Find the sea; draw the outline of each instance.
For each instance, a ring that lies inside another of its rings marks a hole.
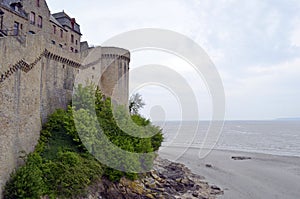
[[[163,147],[193,147],[200,148],[205,146],[209,146],[213,149],[230,150],[248,152],[252,152],[285,156],[295,156],[300,157],[300,121],[271,120],[273,121],[225,121],[223,127],[213,132],[208,130],[209,128],[215,130],[209,121],[180,121],[155,122],[155,124],[160,126],[163,130],[164,138]]]

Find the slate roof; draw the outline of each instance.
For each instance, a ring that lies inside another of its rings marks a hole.
[[[52,14],[55,19],[64,27],[66,26],[70,28],[71,30],[72,28],[71,21],[73,20],[75,23],[74,22],[74,27],[73,31],[74,31],[81,35],[79,23],[78,25],[75,21],[75,19],[74,18],[70,18],[64,11],[62,12]]]
[[[53,15],[50,15],[50,21],[52,21],[54,23],[58,26],[64,29],[64,27],[55,19]]]

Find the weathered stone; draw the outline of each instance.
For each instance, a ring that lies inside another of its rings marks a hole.
[[[155,197],[151,194],[147,194],[146,197],[150,199],[155,199]]]
[[[214,185],[212,185],[211,188],[215,190],[222,190],[220,188]]]
[[[130,59],[130,55],[129,51],[119,48],[111,47],[100,47],[92,49],[88,49],[88,44],[81,52],[80,37],[80,33],[75,31],[71,28],[59,26],[53,22],[49,9],[45,1],[41,1],[41,7],[36,6],[36,1],[24,0],[20,1],[23,6],[16,11],[8,5],[3,11],[1,22],[10,32],[0,39],[0,108],[1,112],[0,117],[0,124],[2,131],[0,138],[0,199],[2,196],[2,188],[13,170],[22,164],[19,154],[22,150],[27,154],[33,151],[39,138],[42,122],[46,121],[47,116],[59,108],[66,108],[72,98],[72,92],[75,78],[79,73],[83,74],[84,81],[88,80],[98,84],[106,96],[111,96],[114,90],[116,100],[126,105],[128,97],[128,72]],[[26,13],[30,13],[34,12],[37,19],[42,19],[42,24],[32,25]],[[16,21],[21,26],[17,35],[13,35],[14,25]],[[73,43],[70,39],[72,35],[75,37]],[[53,30],[54,25],[57,29],[57,34]],[[61,30],[64,36],[59,35]],[[119,80],[122,75],[125,79]],[[71,48],[77,53],[71,52]],[[94,49],[97,53],[93,55]],[[78,26],[75,21],[75,28]],[[91,64],[91,61],[98,61]]]
[[[195,197],[198,197],[199,195],[199,193],[198,192],[194,192],[191,194]]]

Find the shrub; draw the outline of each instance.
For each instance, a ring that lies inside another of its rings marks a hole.
[[[93,86],[84,87],[79,86],[74,97],[79,100],[75,102],[65,110],[59,109],[49,116],[48,122],[44,124],[38,144],[35,151],[28,156],[25,165],[12,174],[11,178],[6,185],[4,195],[7,199],[30,198],[40,198],[40,196],[47,195],[51,198],[61,197],[63,198],[81,195],[89,184],[103,175],[107,176],[111,181],[118,181],[121,177],[125,176],[130,179],[135,179],[139,176],[136,173],[124,172],[109,168],[97,161],[88,151],[95,155],[106,156],[112,156],[111,161],[124,170],[129,170],[133,171],[138,168],[142,168],[147,169],[151,168],[154,159],[154,155],[137,158],[133,156],[131,157],[120,159],[120,155],[118,150],[112,151],[105,151],[104,144],[104,136],[117,147],[129,152],[144,154],[158,150],[163,139],[161,131],[158,127],[154,126],[147,120],[138,115],[130,116],[124,107],[117,107],[115,115],[118,119],[119,124],[115,121],[111,106],[111,101],[108,97],[105,101],[99,89],[95,92],[91,90]],[[142,135],[147,138],[141,138],[129,135],[125,132],[130,132],[136,135]],[[96,112],[96,116],[92,115],[93,107],[95,107]],[[99,121],[101,129],[95,127]],[[121,123],[124,128],[122,130],[119,126]],[[81,141],[84,141],[85,147]],[[77,125],[75,126],[74,119]]]
[[[4,196],[5,199],[25,199],[23,198],[33,199],[38,198],[45,193],[47,189],[45,184],[43,180],[43,174],[41,168],[40,170],[41,162],[41,158],[38,154],[34,153],[28,157],[26,165],[25,165],[12,174],[10,179],[6,185],[5,187]]]

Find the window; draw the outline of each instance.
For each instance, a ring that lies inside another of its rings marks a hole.
[[[56,34],[56,27],[57,26],[53,25],[53,33]]]
[[[71,27],[73,31],[74,29],[75,23],[75,19],[73,19],[75,18],[71,19]]]
[[[36,3],[37,7],[40,7],[40,0],[36,0]]]
[[[75,41],[76,45],[78,45],[78,40]]]
[[[57,43],[53,40],[51,41],[54,46],[55,44]]]
[[[60,48],[63,48],[63,45],[61,44],[59,44]]]
[[[22,31],[23,28],[23,24],[20,24],[20,28]]]
[[[63,30],[61,28],[60,33],[60,37],[63,38]]]
[[[70,48],[71,52],[74,52],[74,48],[72,47]]]
[[[43,20],[41,16],[38,16],[38,20],[37,25],[39,28],[42,28],[43,24],[42,23]]]
[[[35,14],[36,13],[32,12],[30,14],[30,24],[34,25],[35,23]]]
[[[18,22],[14,22],[14,25],[13,32],[16,37],[19,33],[19,23]]]
[[[0,19],[0,30],[4,29],[3,28],[3,16],[1,14]]]
[[[78,51],[79,50],[75,49],[75,53],[78,53]]]
[[[74,43],[74,35],[71,35],[71,43]]]
[[[18,5],[15,5],[14,8],[15,11],[18,12],[19,12],[19,8]]]

